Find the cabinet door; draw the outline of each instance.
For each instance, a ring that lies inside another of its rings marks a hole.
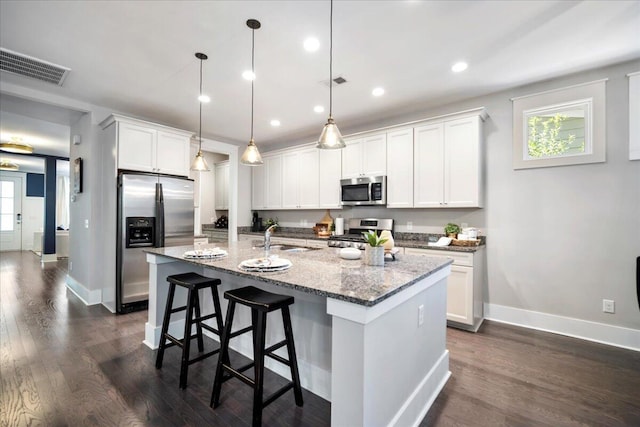
[[[387,167],[387,153],[386,146],[387,144],[386,133],[385,133],[364,138],[362,146],[362,169],[361,173],[364,175],[386,175]]]
[[[214,186],[215,188],[214,194],[215,196],[215,201],[214,205],[216,210],[228,210],[228,189],[229,163],[219,163],[214,166],[215,180]]]
[[[325,208],[342,209],[340,201],[341,188],[340,186],[342,158],[342,150],[318,150],[319,162],[319,174],[322,173],[322,179],[319,180],[319,207]]]
[[[263,158],[266,177],[265,198],[265,208],[270,209],[280,209],[282,206],[282,155],[277,155],[267,158]]]
[[[432,208],[433,207],[443,207],[444,199],[444,139],[443,124],[436,124],[420,127],[414,129],[414,207]]]
[[[162,131],[157,131],[156,162],[156,172],[182,176],[188,176],[190,165],[190,142],[189,138],[185,136]]]
[[[363,141],[359,139],[355,140],[345,141],[346,147],[342,151],[342,178],[353,178],[361,175],[362,167],[362,147]]]
[[[467,118],[446,122],[444,126],[445,167],[444,184],[444,202],[447,207],[480,207],[480,191],[481,169],[479,117],[475,116]]]
[[[251,167],[252,177],[252,210],[260,210],[265,209],[266,205],[265,200],[266,200],[265,196],[266,184],[265,186],[266,176],[266,169],[263,164],[263,166]]]
[[[452,265],[451,269],[451,273],[447,281],[447,320],[453,321],[469,325],[473,325],[474,321],[473,312],[473,268],[465,266]]]
[[[127,123],[118,123],[118,168],[139,171],[152,172],[156,172],[155,160],[156,156],[156,130],[140,126]]]
[[[340,151],[338,150],[319,150],[315,148],[301,150],[298,154],[298,207],[304,209],[313,209],[319,207],[320,175],[319,168],[319,151]]]
[[[299,155],[297,151],[293,151],[282,154],[282,209],[295,209],[299,207],[298,193],[299,187]]]
[[[413,190],[414,186],[413,171],[413,128],[394,132],[387,133],[387,207],[394,208],[404,208],[413,207]]]

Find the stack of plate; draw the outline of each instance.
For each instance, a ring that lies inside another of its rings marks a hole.
[[[195,250],[187,251],[183,254],[184,258],[195,259],[216,259],[225,257],[228,255],[226,251],[217,247],[215,248],[211,248],[199,250]]]
[[[269,272],[282,271],[287,269],[291,267],[292,263],[287,259],[279,258],[274,258],[271,257],[267,258],[259,258],[246,260],[241,262],[238,266],[239,269],[244,271],[251,272]]]

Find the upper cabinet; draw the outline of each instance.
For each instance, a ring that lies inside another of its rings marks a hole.
[[[214,177],[215,181],[214,185],[215,189],[214,196],[215,194],[214,208],[217,210],[229,210],[229,175],[230,165],[229,160],[214,164]]]
[[[437,208],[482,207],[483,199],[482,164],[482,120],[480,114],[467,117],[414,128],[414,207]]]
[[[190,161],[190,140],[192,133],[152,123],[113,114],[100,125],[105,129],[112,125],[116,126],[116,136],[117,168],[138,171],[183,176],[188,176]]]
[[[342,151],[342,178],[352,178],[361,176],[382,175],[386,175],[387,169],[386,149],[387,141],[387,133],[382,133],[356,139],[345,140],[346,146]]]
[[[402,208],[413,207],[414,195],[414,175],[413,164],[414,142],[413,128],[400,130],[387,133],[386,155],[387,165],[387,207],[392,208]]]
[[[333,150],[318,150],[319,160],[319,173],[323,177],[319,186],[319,208],[342,209],[340,197],[341,190],[340,183],[342,168],[342,150],[331,149]]]
[[[252,208],[256,210],[273,209],[282,209],[282,154],[275,155],[263,155],[263,166],[252,166]]]
[[[319,150],[315,148],[307,148],[305,149],[296,149],[285,152],[282,157],[282,209],[309,209],[318,208],[319,202]]]

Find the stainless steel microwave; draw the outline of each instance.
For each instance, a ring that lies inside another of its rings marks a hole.
[[[368,176],[366,177],[361,177],[341,180],[341,205],[386,205],[386,176]]]

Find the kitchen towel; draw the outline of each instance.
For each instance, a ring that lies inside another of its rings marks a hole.
[[[334,223],[335,227],[335,235],[343,235],[344,233],[344,218],[338,217],[337,219],[336,217]]]

